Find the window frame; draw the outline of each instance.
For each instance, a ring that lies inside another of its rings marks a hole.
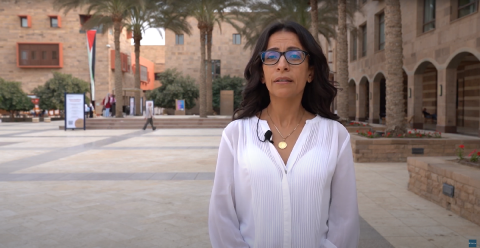
[[[376,16],[378,24],[377,25],[378,32],[377,47],[377,51],[384,51],[385,47],[385,13],[383,10],[382,12],[377,14]],[[382,38],[382,35],[381,28],[383,24],[383,42],[381,42]],[[382,18],[383,16],[383,22],[382,20],[381,16]]]
[[[235,45],[241,45],[241,34],[237,33],[234,33],[232,36],[232,43]],[[237,41],[237,36],[238,38],[238,44]]]
[[[17,67],[20,68],[63,68],[63,43],[59,42],[17,42],[16,45],[16,51]],[[35,58],[28,60],[39,61],[45,60],[43,57],[43,50],[33,50],[35,51],[28,50],[24,50],[20,51],[20,47],[23,45],[57,45],[58,47],[58,52],[56,51],[51,51],[53,52],[57,52],[56,55],[57,57],[55,58],[54,59],[52,55],[52,59],[58,60],[58,64],[54,65],[21,65],[20,60],[23,60],[23,55],[26,53],[27,57],[32,54],[32,51],[35,55]],[[22,59],[21,58],[22,55]]]
[[[50,24],[50,27],[53,28],[61,28],[61,17],[58,15],[48,15],[50,22],[49,20]],[[52,24],[52,19],[56,19],[57,21],[57,27],[53,27]]]
[[[360,58],[365,57],[367,56],[368,50],[368,45],[367,47],[368,40],[367,27],[367,23],[360,25],[361,35],[361,49]]]
[[[433,8],[433,19],[428,22],[424,22],[426,21],[426,15],[427,7],[426,5],[428,0],[424,0],[423,7],[423,14],[422,12],[423,20],[422,29],[422,33],[425,33],[436,29],[436,0],[433,0],[434,7]],[[426,26],[432,24],[433,22],[433,28],[429,29],[430,30],[425,30]]]
[[[457,11],[456,16],[457,14],[457,19],[460,18],[464,18],[462,17],[468,16],[472,14],[477,12],[478,10],[478,5],[479,1],[477,0],[475,0],[469,3],[462,6],[460,6],[460,1],[458,0],[457,5]],[[465,9],[471,6],[471,5],[475,5],[475,7],[473,11],[469,13],[462,16],[460,16],[460,11],[463,9]]]
[[[18,15],[18,16],[20,19],[20,27],[23,28],[30,28],[32,27],[32,23],[31,18],[29,15]],[[23,19],[26,19],[26,24],[28,25],[24,26],[23,25]]]
[[[350,48],[351,53],[350,60],[352,61],[356,61],[358,58],[358,37],[357,30],[355,30],[350,33],[351,37],[351,50]]]
[[[184,34],[175,34],[175,45],[184,45]],[[180,41],[180,36],[181,38],[181,44]]]

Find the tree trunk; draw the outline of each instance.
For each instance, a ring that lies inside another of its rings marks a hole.
[[[319,42],[318,33],[318,1],[316,0],[310,0],[310,4],[311,10],[310,9],[311,19],[311,32],[317,43],[321,43]]]
[[[206,80],[205,73],[206,71],[205,66],[206,68],[205,61],[206,57],[205,52],[205,44],[206,26],[199,22],[198,26],[200,30],[200,44],[201,56],[200,71],[199,94],[200,92],[199,99],[199,111],[200,117],[205,118],[207,117],[207,113],[206,98],[207,97],[206,90]]]
[[[391,133],[395,136],[406,132],[405,109],[403,94],[403,63],[402,30],[400,0],[385,0],[385,56],[387,61],[386,86],[386,131]]]
[[[337,113],[341,120],[348,120],[348,57],[347,53],[348,49],[346,29],[346,0],[338,0],[338,16],[337,39],[337,72],[336,79],[339,85],[340,89],[337,96]]]
[[[213,104],[212,83],[212,60],[211,56],[212,52],[212,39],[213,27],[209,27],[207,31],[207,56],[206,83],[206,100],[207,114],[212,116],[213,112]]]
[[[123,100],[123,89],[122,68],[121,63],[120,42],[120,38],[121,30],[122,26],[120,22],[114,22],[114,33],[115,55],[115,69],[114,73],[115,85],[116,105],[115,116],[117,118],[123,118],[123,114],[122,107],[124,105]]]
[[[135,81],[135,87],[134,85],[135,91],[135,115],[137,116],[141,115],[140,110],[140,83],[141,85],[140,78],[140,67],[141,67],[139,59],[140,55],[140,42],[142,38],[141,32],[139,30],[138,32],[134,32],[134,36],[135,56],[135,73],[134,77]]]

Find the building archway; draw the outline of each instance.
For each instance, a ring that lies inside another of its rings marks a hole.
[[[444,96],[445,100],[439,102],[439,109],[443,103],[446,107],[440,110],[443,118],[438,119],[443,121],[438,124],[442,127],[452,123],[454,124],[450,131],[472,135],[480,135],[480,60],[472,54],[468,52],[461,52],[452,58],[445,71],[446,76],[444,81],[445,89],[440,88],[440,94]]]
[[[433,63],[429,61],[423,61],[417,68],[414,73],[413,83],[410,87],[414,92],[411,100],[409,113],[413,113],[414,119],[413,127],[419,129],[436,130],[436,126],[438,113],[437,104],[438,106],[438,73],[437,69]],[[427,114],[425,115],[423,109]]]
[[[369,123],[378,123],[385,124],[386,110],[386,80],[384,75],[382,72],[378,72],[374,78],[370,88],[370,92],[371,96],[370,100]]]
[[[357,88],[358,100],[358,106],[357,110],[356,119],[358,121],[368,121],[369,119],[369,114],[370,110],[369,106],[370,100],[369,94],[370,90],[370,84],[367,77],[365,75],[360,81]]]
[[[356,104],[357,100],[356,93],[356,85],[354,80],[353,79],[349,81],[348,86],[348,114],[349,120],[355,120],[356,118]]]

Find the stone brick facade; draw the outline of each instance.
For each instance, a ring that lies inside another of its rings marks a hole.
[[[408,166],[409,178],[408,189],[416,194],[441,206],[479,225],[480,225],[480,169],[467,166],[456,163],[447,158],[434,158],[430,157],[418,158],[408,157]],[[442,193],[443,183],[454,186],[454,194],[453,198]]]
[[[436,1],[434,29],[423,33],[424,7],[424,0],[401,1],[405,89],[404,100],[408,103],[407,116],[414,116],[413,123],[413,128],[423,128],[426,121],[423,117],[422,109],[427,107],[427,112],[437,115],[437,120],[433,125],[432,129],[444,132],[460,132],[472,134],[480,134],[480,76],[480,42],[478,34],[480,33],[480,16],[477,2],[475,12],[457,19],[459,1]],[[386,65],[385,51],[379,49],[379,15],[383,13],[385,6],[385,1],[367,1],[361,7],[362,13],[356,13],[352,24],[353,30],[348,34],[349,48],[349,82],[354,83],[356,87],[355,94],[349,94],[349,98],[355,103],[356,114],[355,119],[361,121],[367,119],[372,123],[380,122],[379,114],[382,107],[380,97],[385,91],[381,89],[381,83],[385,81]],[[362,26],[366,26],[366,55],[362,57],[362,49],[363,35]],[[357,31],[357,57],[353,56],[353,35]],[[365,111],[366,101],[370,110]],[[364,90],[368,84],[368,91]]]
[[[0,0],[0,30],[2,30],[2,38],[0,38],[0,69],[0,77],[8,80],[21,82],[24,90],[29,94],[36,87],[43,84],[53,76],[52,71],[71,74],[90,83],[86,37],[85,33],[80,32],[80,15],[87,12],[83,10],[73,10],[66,14],[55,9],[53,5],[53,0]],[[17,68],[17,57],[16,46],[17,42],[30,42],[34,43],[59,42],[63,43],[63,58],[64,64],[63,68],[57,69],[31,68]],[[96,63],[95,70],[96,103],[101,102],[108,92],[114,92],[114,72],[110,65],[110,52],[114,47],[113,29],[109,29],[103,34],[96,34]],[[133,95],[134,82],[133,71],[123,73],[124,93],[125,99]],[[121,35],[121,52],[131,57],[131,45],[125,29]],[[61,27],[57,28],[50,27],[49,15],[58,15],[61,19]],[[31,27],[27,28],[21,27],[19,15],[28,15],[31,20]]]
[[[355,134],[351,134],[351,144],[355,163],[356,162],[403,162],[407,161],[407,157],[443,156],[454,156],[456,147],[461,144],[465,145],[466,150],[480,149],[480,139],[441,138],[429,138],[431,139],[423,138],[368,138]],[[424,154],[412,154],[412,148],[424,148]]]

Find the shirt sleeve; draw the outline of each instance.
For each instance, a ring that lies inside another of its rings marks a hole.
[[[213,248],[227,248],[231,247],[238,248],[249,247],[240,233],[239,222],[236,212],[235,206],[234,183],[234,155],[232,146],[224,131],[220,144],[217,162],[214,182],[209,209],[209,232],[211,243]]]
[[[360,233],[359,220],[355,174],[352,151],[350,143],[350,135],[347,133],[346,139],[341,147],[339,154],[335,171],[332,179],[331,188],[331,198],[328,223],[329,229],[327,235],[326,248],[344,248],[357,247]]]

